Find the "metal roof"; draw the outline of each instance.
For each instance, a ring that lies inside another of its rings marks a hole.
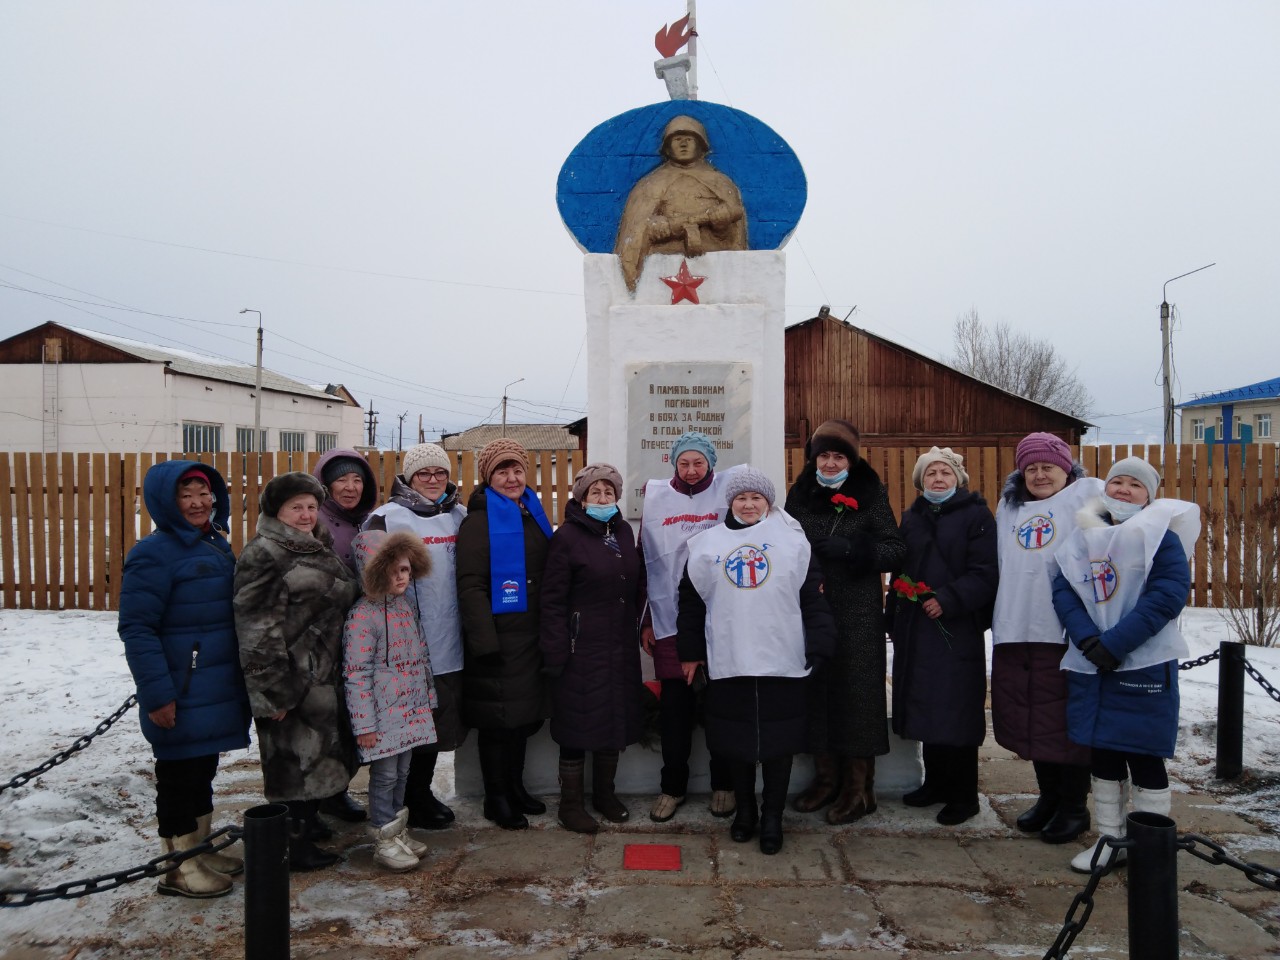
[[[1238,402],[1270,400],[1280,398],[1280,377],[1224,391],[1196,396],[1191,400],[1178,404],[1178,408],[1185,408],[1226,404]]]
[[[516,441],[528,450],[551,450],[574,449],[578,446],[577,439],[571,435],[565,426],[557,424],[516,424],[508,423],[504,432],[501,424],[484,424],[443,438],[441,446],[448,451],[479,450],[490,442],[503,436]]]
[[[192,352],[158,346],[77,327],[67,327],[77,334],[123,351],[145,361],[163,363],[176,373],[252,387],[256,386],[256,366],[222,359],[216,359]],[[272,371],[264,367],[262,373],[263,389],[343,403],[348,403],[343,397]]]

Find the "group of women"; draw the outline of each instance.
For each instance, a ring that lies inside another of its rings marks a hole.
[[[911,806],[941,805],[939,823],[958,824],[978,814],[978,748],[985,736],[986,629],[992,630],[991,707],[996,741],[1033,762],[1040,795],[1017,825],[1053,844],[1074,840],[1091,826],[1085,801],[1092,781],[1098,829],[1118,836],[1129,795],[1138,809],[1168,813],[1169,793],[1162,757],[1171,756],[1177,721],[1177,616],[1187,596],[1188,551],[1200,529],[1195,505],[1155,499],[1158,476],[1136,457],[1115,463],[1104,482],[1085,477],[1063,440],[1035,433],[1022,440],[995,515],[969,484],[961,456],[938,446],[920,456],[911,475],[919,495],[896,523],[884,485],[863,457],[857,428],[839,419],[822,424],[809,439],[803,470],[780,507],[770,478],[744,464],[717,474],[713,441],[689,431],[671,447],[672,476],[648,482],[638,539],[621,514],[622,476],[610,464],[590,463],[578,476],[555,533],[529,485],[529,454],[511,439],[494,440],[477,456],[481,481],[463,508],[446,451],[427,443],[407,450],[388,502],[378,510],[375,475],[356,451],[330,451],[311,474],[278,475],[262,491],[258,531],[236,563],[223,534],[229,510],[226,486],[214,469],[182,460],[158,464],[145,478],[144,495],[157,529],[127,557],[119,629],[138,688],[142,726],[155,752],[159,830],[166,853],[195,846],[208,830],[218,752],[246,745],[250,715],[258,727],[266,798],[289,806],[291,866],[313,870],[337,859],[314,844],[330,835],[319,811],[355,817],[346,787],[360,760],[370,763],[370,831],[377,863],[410,870],[424,849],[406,827],[447,828],[454,815],[431,791],[436,758],[476,730],[486,819],[516,830],[547,809],[523,784],[527,740],[548,719],[559,750],[559,822],[586,834],[631,815],[614,790],[620,752],[641,738],[641,649],[651,654],[661,687],[662,774],[650,819],[668,821],[685,800],[700,688],[710,759],[712,814],[732,817],[731,838],[778,853],[794,755],[812,753],[814,776],[792,805],[841,825],[876,810],[875,761],[889,751],[885,632],[893,639],[892,729],[923,744],[924,781],[902,799]],[[183,861],[160,881],[161,893],[221,897],[242,865],[234,857],[207,855]],[[1088,870],[1093,846],[1072,863]]]

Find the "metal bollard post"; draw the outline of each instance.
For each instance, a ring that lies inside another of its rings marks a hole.
[[[1244,711],[1245,645],[1239,642],[1222,641],[1220,645],[1218,696],[1216,777],[1225,780],[1237,779],[1242,772],[1243,715]]]
[[[1176,860],[1177,848],[1176,824],[1169,817],[1147,812],[1132,812],[1127,817],[1127,836],[1134,842],[1128,853],[1128,924],[1130,960],[1177,960],[1179,933]]]
[[[288,848],[288,808],[282,804],[269,803],[245,810],[243,839],[245,854],[245,960],[289,960],[290,952],[289,871]]]

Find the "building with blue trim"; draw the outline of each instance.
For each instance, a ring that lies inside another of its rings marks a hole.
[[[1177,405],[1182,412],[1180,437],[1182,443],[1202,443],[1209,439],[1216,441],[1277,442],[1274,424],[1280,416],[1280,376],[1268,380],[1224,391],[1196,395],[1193,399]]]

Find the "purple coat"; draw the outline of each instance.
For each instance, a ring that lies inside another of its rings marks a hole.
[[[640,740],[642,683],[638,627],[644,592],[644,571],[630,526],[619,514],[606,524],[590,517],[576,500],[568,501],[565,519],[551,540],[541,593],[540,644],[545,672],[553,676],[551,735],[560,746],[588,750],[621,749]]]
[[[312,472],[314,477],[323,484],[323,468],[332,460],[343,457],[357,460],[362,469],[364,486],[362,498],[354,511],[347,511],[329,496],[320,507],[321,519],[333,537],[332,549],[353,573],[357,571],[352,542],[378,501],[379,489],[375,474],[363,455],[353,449],[335,448],[321,456]]]

